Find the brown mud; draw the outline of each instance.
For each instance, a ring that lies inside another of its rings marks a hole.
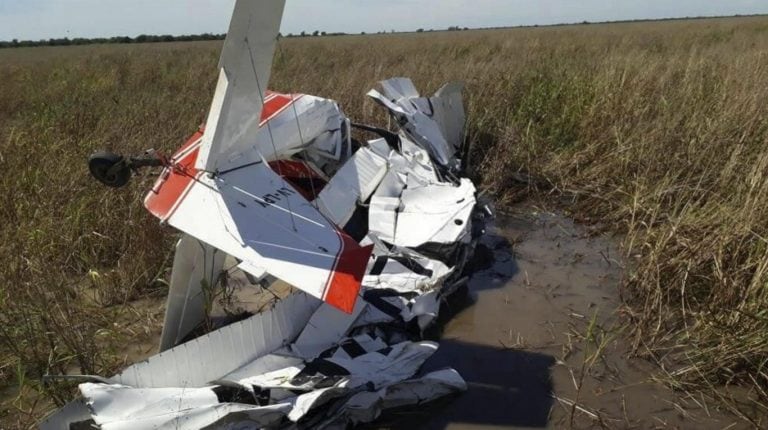
[[[468,286],[468,297],[453,302],[441,317],[443,323],[439,351],[425,364],[426,371],[451,366],[465,378],[469,387],[466,393],[422,411],[390,415],[377,427],[445,429],[532,428],[700,429],[749,428],[731,415],[717,411],[710,403],[672,391],[652,379],[657,367],[642,359],[632,357],[621,325],[619,287],[624,272],[617,240],[575,224],[567,217],[537,210],[532,206],[521,206],[512,214],[499,217],[483,242],[478,258],[486,267],[473,274]]]

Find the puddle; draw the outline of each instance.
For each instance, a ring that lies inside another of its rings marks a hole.
[[[611,237],[590,235],[588,230],[561,216],[522,208],[518,214],[499,218],[484,240],[485,254],[480,254],[480,265],[486,267],[474,274],[469,284],[467,297],[451,305],[444,318],[439,351],[425,364],[426,370],[452,366],[468,381],[469,391],[450,401],[413,414],[388,416],[380,427],[442,429],[507,428],[677,428],[722,429],[734,424],[735,418],[709,410],[650,380],[655,367],[643,360],[629,357],[629,348],[622,335],[616,310],[620,305],[618,289],[622,274],[618,245]],[[593,318],[592,336],[586,339]]]

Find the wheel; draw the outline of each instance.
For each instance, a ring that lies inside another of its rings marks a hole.
[[[88,165],[91,174],[99,181],[107,186],[115,188],[121,187],[127,184],[131,176],[131,170],[126,164],[123,157],[113,153],[100,151],[93,154],[89,157]]]

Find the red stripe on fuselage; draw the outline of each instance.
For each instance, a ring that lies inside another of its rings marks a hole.
[[[199,153],[200,143],[203,132],[198,130],[174,155],[171,160],[172,166],[165,168],[146,197],[144,203],[149,212],[164,221],[170,217],[190,190],[196,178],[200,172],[194,167]]]
[[[299,99],[303,95],[289,95],[274,93],[269,93],[270,99],[265,99],[260,120],[260,126],[262,126],[270,120],[278,115],[291,105],[294,102]]]
[[[164,221],[168,219],[179,206],[193,185],[196,177],[200,174],[195,165],[199,152],[200,142],[204,132],[204,125],[172,156],[172,167],[166,167],[145,199],[144,204],[150,213]],[[281,112],[301,96],[285,95],[268,91],[264,99],[264,104],[260,120],[262,125]]]

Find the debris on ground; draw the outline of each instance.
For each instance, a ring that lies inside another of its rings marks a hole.
[[[207,124],[170,158],[155,153],[129,158],[102,152],[91,157],[90,168],[95,177],[109,186],[125,186],[134,169],[162,165],[163,171],[143,203],[153,215],[182,232],[176,251],[159,354],[129,367],[109,378],[85,377],[79,387],[81,398],[64,407],[41,424],[43,429],[68,429],[91,424],[105,430],[148,428],[194,429],[226,425],[279,428],[316,428],[372,422],[386,409],[420,404],[467,389],[463,378],[451,367],[423,374],[420,366],[439,348],[437,343],[424,340],[424,332],[436,321],[442,302],[467,282],[466,268],[492,210],[478,202],[474,183],[461,173],[465,116],[460,83],[447,84],[432,97],[422,97],[408,78],[386,79],[368,95],[385,108],[397,125],[396,131],[352,123],[335,101],[303,94],[280,94],[263,90],[268,78],[283,2],[238,2],[221,58],[220,77]],[[206,316],[211,291],[220,288],[222,278],[239,271],[256,288],[269,288],[279,280],[294,287],[292,293],[252,316],[195,337]],[[365,142],[353,138],[353,130],[378,136]]]

